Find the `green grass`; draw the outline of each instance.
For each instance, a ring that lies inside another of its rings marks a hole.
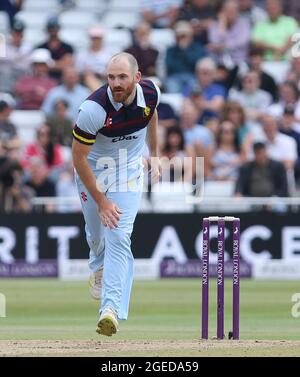
[[[97,310],[97,303],[89,298],[87,282],[62,282],[50,279],[38,280],[16,280],[0,279],[0,292],[6,296],[7,318],[0,318],[0,340],[46,340],[57,339],[66,340],[70,339],[99,341],[99,336],[95,332],[95,328],[98,317]],[[183,280],[172,280],[142,281],[135,282],[133,288],[129,320],[121,323],[120,331],[113,340],[124,341],[194,341],[200,338],[201,312],[201,283],[199,279]],[[265,281],[241,280],[241,299],[240,326],[242,340],[254,339],[259,340],[300,340],[300,318],[293,318],[291,314],[292,303],[291,298],[293,294],[300,291],[300,283],[295,281]],[[210,298],[210,337],[216,335],[216,291],[215,282],[211,281]],[[231,282],[226,280],[225,324],[226,332],[231,331]]]

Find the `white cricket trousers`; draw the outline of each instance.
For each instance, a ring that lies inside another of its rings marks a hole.
[[[106,193],[107,198],[118,206],[122,212],[117,228],[113,229],[107,228],[101,223],[96,204],[77,174],[75,174],[75,179],[81,202],[85,223],[86,238],[90,248],[89,261],[89,266],[92,271],[97,272],[103,265],[104,269],[101,299],[99,314],[105,307],[111,307],[116,311],[120,320],[126,320],[128,316],[131,289],[133,280],[133,269],[134,259],[131,250],[131,241],[130,239],[140,202],[143,181],[141,172],[135,173],[130,175],[136,177],[125,183],[129,190],[126,192],[119,192],[117,184],[113,189],[109,189]],[[93,168],[94,174],[98,177],[100,172]]]

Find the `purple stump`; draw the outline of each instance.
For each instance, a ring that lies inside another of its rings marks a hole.
[[[217,255],[218,255],[217,262],[217,339],[224,339],[224,260],[225,238],[225,220],[221,218],[218,222]]]
[[[202,339],[208,339],[208,323],[209,301],[209,259],[210,239],[209,232],[210,222],[206,217],[203,221],[203,236],[202,259]]]
[[[240,279],[240,219],[233,220],[233,339],[239,339],[239,309]]]

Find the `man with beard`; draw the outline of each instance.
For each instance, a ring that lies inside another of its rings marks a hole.
[[[129,53],[121,53],[112,57],[107,68],[107,77],[108,83],[97,90],[80,106],[77,122],[73,131],[73,159],[76,172],[76,180],[86,224],[86,235],[90,250],[89,266],[92,272],[90,279],[90,291],[93,298],[101,299],[100,316],[96,330],[99,334],[110,336],[118,331],[118,321],[127,319],[133,275],[133,257],[130,247],[130,238],[138,209],[142,186],[142,159],[146,138],[151,157],[158,157],[157,136],[157,108],[160,94],[159,89],[150,80],[142,80],[136,59]],[[152,158],[152,176],[155,180],[160,174],[160,160]]]

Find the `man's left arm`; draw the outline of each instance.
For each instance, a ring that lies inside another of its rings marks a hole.
[[[151,176],[155,181],[159,179],[161,172],[161,167],[159,157],[158,145],[157,138],[158,118],[157,109],[155,109],[154,113],[149,123],[147,130],[147,141],[151,163]]]

